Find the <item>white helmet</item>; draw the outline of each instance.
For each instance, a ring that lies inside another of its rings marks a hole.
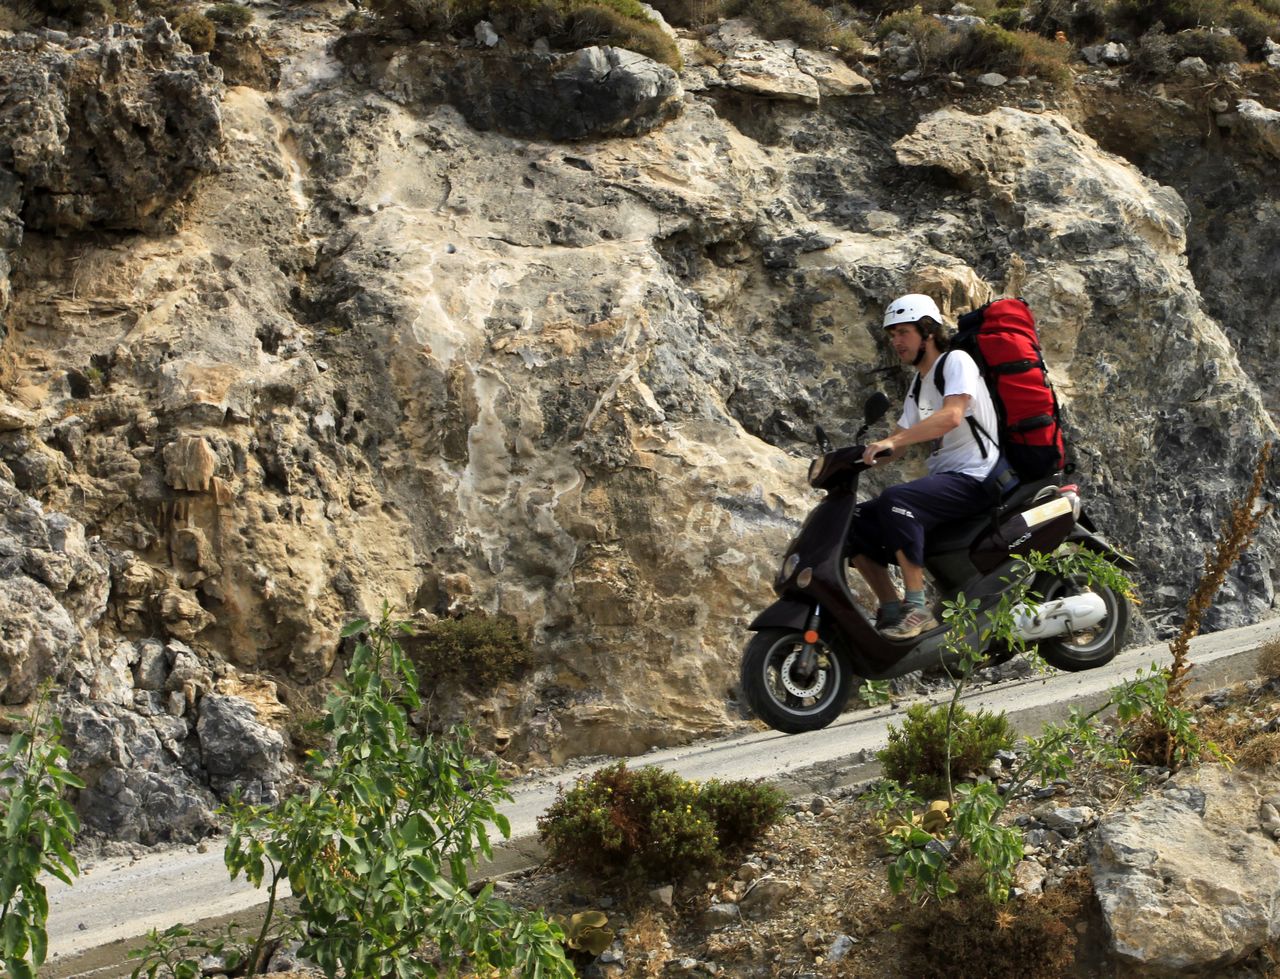
[[[906,323],[914,324],[924,317],[930,317],[938,326],[943,324],[942,314],[934,300],[923,294],[908,294],[894,300],[886,307],[883,326],[886,329],[899,324]]]

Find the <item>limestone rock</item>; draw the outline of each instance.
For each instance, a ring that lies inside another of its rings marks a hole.
[[[766,875],[754,881],[738,903],[742,914],[749,918],[767,918],[776,911],[778,907],[798,890],[798,885],[794,882]]]
[[[222,71],[224,83],[229,87],[242,85],[265,91],[274,91],[279,84],[282,70],[281,59],[271,49],[261,29],[252,25],[237,29],[231,29],[218,24],[216,43],[209,56],[212,63]]]
[[[219,461],[217,456],[203,438],[186,436],[166,446],[163,453],[166,464],[166,480],[175,490],[207,491],[212,485]]]
[[[115,23],[84,45],[49,36],[35,52],[21,36],[0,37],[0,73],[6,80],[4,97],[0,97],[0,314],[10,303],[9,253],[21,244],[24,228],[60,234],[91,227],[153,230],[166,225],[171,208],[186,194],[195,178],[216,168],[221,134],[218,103],[220,80],[206,59],[194,56],[163,19],[156,19],[142,29]]]
[[[1264,152],[1276,159],[1280,159],[1280,111],[1268,108],[1251,99],[1241,99],[1237,105],[1237,111],[1241,124],[1239,128],[1241,132]]]
[[[58,675],[72,662],[92,663],[98,651],[96,627],[105,612],[110,577],[99,548],[86,543],[82,526],[59,512],[46,514],[40,505],[18,491],[12,484],[0,478],[0,586],[0,702],[14,704],[27,702],[41,681]]]
[[[216,828],[215,797],[191,777],[186,768],[197,759],[184,755],[185,726],[174,731],[166,718],[150,719],[114,705],[71,704],[64,708],[64,742],[71,752],[70,764],[86,783],[77,802],[83,824],[112,838],[152,845],[164,842],[192,842]]]
[[[1221,180],[1186,195],[1239,213],[1203,251],[1238,243],[1210,300],[1196,288],[1214,269],[1188,270],[1188,210],[1182,200],[1051,112],[942,113],[915,120],[905,99],[842,104],[827,95],[861,88],[824,57],[763,39],[737,21],[717,25],[698,55],[701,92],[680,89],[674,74],[615,51],[511,53],[339,30],[321,11],[257,21],[284,64],[273,97],[243,85],[222,90],[218,160],[169,210],[184,219],[177,234],[77,235],[73,222],[21,237],[22,187],[0,180],[2,250],[20,248],[23,272],[0,353],[6,395],[30,414],[0,430],[0,473],[16,494],[0,508],[0,581],[74,631],[3,637],[24,695],[37,676],[66,676],[71,701],[107,695],[110,708],[144,721],[164,750],[141,749],[215,796],[192,726],[209,696],[240,696],[259,670],[312,694],[340,667],[342,623],[391,604],[438,616],[474,611],[509,614],[533,644],[538,669],[489,691],[441,693],[425,726],[470,717],[513,764],[556,763],[581,754],[633,754],[742,726],[733,691],[746,623],[771,597],[777,559],[815,498],[803,481],[816,421],[847,442],[872,385],[905,394],[875,325],[885,300],[905,290],[935,294],[950,317],[1007,290],[1027,296],[1036,311],[1089,513],[1139,564],[1145,610],[1159,626],[1179,614],[1202,552],[1274,430],[1259,384],[1276,397],[1265,336],[1254,330],[1233,345],[1215,317],[1251,326],[1269,316],[1270,196],[1223,200]],[[1208,617],[1214,629],[1253,620],[1272,609],[1278,534],[1271,517]],[[3,51],[43,79],[47,58],[130,61],[146,34],[122,27],[79,41]],[[65,102],[56,86],[21,110],[20,155],[33,171],[57,157]],[[776,99],[727,90],[716,62],[766,52],[802,98]],[[96,791],[137,834],[134,768],[118,767]],[[1243,123],[1217,145],[1241,175],[1264,170]],[[178,46],[135,76],[206,75]],[[917,460],[868,480],[869,492],[916,470]],[[260,724],[276,724],[266,687],[252,697]],[[880,63],[886,75],[910,68],[890,42]],[[1198,138],[1161,140],[1178,153],[1200,153]],[[60,660],[30,666],[32,641]],[[270,777],[248,774],[255,791],[270,792]],[[44,516],[65,513],[88,533]],[[76,122],[76,147],[94,134]]]
[[[1105,44],[1087,46],[1081,49],[1080,53],[1082,58],[1091,65],[1121,66],[1130,62],[1131,56],[1126,46],[1117,42],[1110,42]]]
[[[730,88],[760,97],[816,104],[820,96],[819,84],[813,76],[799,70],[795,63],[792,50],[783,45],[766,42],[760,42],[750,47],[738,47],[719,67],[719,73],[724,84]]]
[[[160,614],[170,635],[189,641],[205,629],[214,623],[215,619],[200,604],[197,597],[190,592],[173,586],[160,599]]]
[[[1275,792],[1280,783],[1215,766],[1205,766],[1193,774],[1181,774],[1165,793],[1104,819],[1099,825],[1092,865],[1095,887],[1117,956],[1160,974],[1204,974],[1246,957],[1280,935],[1280,917],[1276,911],[1280,890],[1280,862],[1275,843],[1256,832],[1259,797]]]
[[[1188,57],[1179,61],[1175,69],[1177,74],[1199,78],[1207,78],[1210,73],[1209,67],[1205,61],[1198,57]]]
[[[41,681],[52,676],[74,648],[83,642],[83,637],[66,611],[46,588],[27,577],[8,577],[0,579],[0,611],[4,623],[0,631],[0,700],[10,704],[24,703],[32,697]]]
[[[280,733],[260,723],[251,704],[239,697],[209,695],[201,699],[196,727],[204,769],[209,773],[212,783],[222,798],[227,798],[234,787],[240,789],[241,795],[249,801],[271,803],[277,800],[277,784],[282,779],[281,763],[284,740]]]
[[[8,432],[17,431],[31,427],[35,424],[35,416],[30,412],[9,404],[0,404],[0,432]],[[0,303],[1,309],[6,303]]]
[[[872,90],[871,83],[838,60],[820,52],[808,51],[787,40],[770,41],[757,36],[745,21],[730,20],[722,23],[706,37],[706,44],[726,56],[717,69],[722,83],[728,87],[760,97],[814,104],[822,97],[869,94]]]
[[[713,902],[700,916],[698,920],[701,927],[712,930],[738,923],[741,919],[740,909],[735,903],[725,902]]]
[[[814,78],[822,97],[841,97],[873,94],[874,88],[870,81],[851,69],[840,60],[824,53],[811,51],[803,48],[797,48],[794,54],[795,61],[800,70]]]
[[[444,101],[456,107],[474,127],[522,137],[570,141],[611,136],[634,136],[651,130],[680,113],[682,91],[677,74],[670,68],[636,52],[614,47],[589,47],[567,54],[495,54],[462,57],[423,42],[410,56],[402,53],[379,57],[371,38],[344,38],[335,48],[356,76],[366,78],[396,102],[427,107]]]
[[[16,49],[16,39],[0,43],[0,61],[9,80],[6,100],[0,107],[0,166],[17,178],[22,189],[23,222],[31,229],[62,232],[93,226],[116,228],[153,228],[165,210],[184,195],[197,175],[210,172],[217,166],[221,132],[219,79],[205,58],[194,57],[162,18],[139,29],[115,23],[88,45],[74,47],[45,44],[38,59]]]

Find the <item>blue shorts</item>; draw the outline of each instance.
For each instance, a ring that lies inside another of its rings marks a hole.
[[[974,516],[992,505],[991,495],[982,481],[975,477],[957,473],[939,473],[891,487],[872,500],[860,504],[854,519],[850,536],[850,554],[862,554],[883,566],[896,561],[896,554],[900,549],[912,564],[923,565],[925,534],[942,523]]]

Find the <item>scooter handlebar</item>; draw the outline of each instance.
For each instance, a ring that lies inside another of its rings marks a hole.
[[[808,476],[808,481],[813,488],[827,489],[842,478],[851,479],[871,467],[862,460],[866,450],[866,445],[859,444],[840,448],[816,457],[810,465]],[[892,450],[886,449],[878,453],[875,458],[892,456]]]

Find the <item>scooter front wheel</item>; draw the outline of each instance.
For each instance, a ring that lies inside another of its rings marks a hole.
[[[771,727],[785,733],[797,733],[821,729],[836,719],[845,707],[854,677],[847,656],[841,651],[821,641],[816,646],[816,664],[806,675],[803,669],[804,638],[800,629],[768,628],[757,633],[746,647],[741,665],[740,686],[742,694],[753,713]]]

